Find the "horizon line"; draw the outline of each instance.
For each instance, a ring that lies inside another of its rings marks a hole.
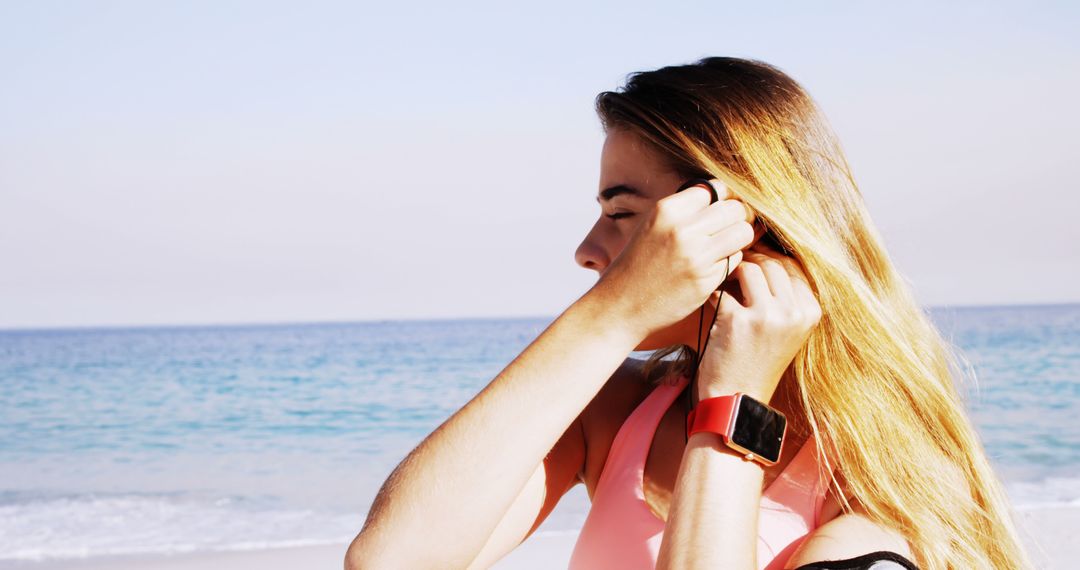
[[[401,323],[433,323],[455,321],[497,321],[555,319],[559,314],[548,315],[461,316],[441,317],[414,317],[368,318],[337,320],[302,320],[213,322],[193,323],[150,323],[30,326],[0,327],[0,333],[84,331],[176,329],[285,327],[292,326],[314,326]],[[1080,305],[1080,301],[1063,301],[1061,302],[1046,302],[999,304],[945,304],[925,305],[921,307],[930,310],[959,309],[1026,308]]]

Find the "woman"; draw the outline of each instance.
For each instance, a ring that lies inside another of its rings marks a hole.
[[[706,58],[696,63],[633,74],[623,90],[599,94],[596,105],[607,135],[601,157],[601,216],[576,252],[578,263],[601,274],[595,286],[571,305],[484,389],[411,452],[385,482],[345,559],[349,568],[486,568],[530,536],[571,486],[584,482],[594,503],[571,558],[571,568],[870,568],[1015,568],[1029,566],[1010,518],[1008,504],[952,383],[962,369],[887,257],[835,138],[808,95],[791,78],[765,63],[733,58]],[[786,416],[788,424],[775,464],[747,460],[714,433],[689,429],[687,415],[736,392],[748,394]],[[705,183],[675,192],[694,177],[711,180],[720,198],[713,204]],[[626,358],[631,350],[656,350],[646,363]]]

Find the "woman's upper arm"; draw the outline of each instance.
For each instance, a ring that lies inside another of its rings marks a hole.
[[[487,568],[504,557],[531,536],[554,509],[559,501],[570,489],[586,480],[588,438],[593,432],[586,425],[593,425],[598,416],[605,417],[610,403],[611,396],[624,389],[624,382],[640,375],[640,362],[632,358],[627,358],[592,400],[566,430],[538,467],[510,506],[469,568]]]
[[[577,484],[582,482],[581,477],[585,461],[585,446],[581,415],[567,429],[543,461],[538,466],[519,494],[514,500],[469,568],[488,568],[518,546],[536,530],[552,511],[563,495]]]
[[[883,551],[895,552],[909,559],[913,558],[910,546],[905,538],[898,532],[874,523],[862,513],[856,512],[840,515],[812,532],[787,562],[785,568],[792,569],[804,565],[822,561],[847,559],[874,552]]]

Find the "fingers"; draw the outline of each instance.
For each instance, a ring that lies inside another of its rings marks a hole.
[[[735,271],[744,258],[744,254],[742,250],[737,250],[728,257],[720,260],[716,263],[717,271],[717,280],[718,284],[717,291],[722,285]]]
[[[800,280],[800,272],[793,272],[794,260],[776,252],[761,242],[757,242],[746,250],[744,263],[740,264],[738,278],[748,305],[771,300],[777,301],[784,305],[790,305],[795,301],[797,295],[793,282]]]
[[[794,306],[798,308],[809,322],[817,322],[821,316],[821,307],[805,273],[797,260],[792,257],[778,252],[763,242],[758,242],[748,249],[747,263],[740,265],[756,265],[762,268],[763,274],[767,274],[767,281],[777,300],[790,307]],[[782,290],[784,293],[775,293]]]
[[[729,199],[714,203],[703,209],[695,218],[692,224],[708,235],[713,235],[736,223],[743,222],[752,224],[756,218],[751,208],[738,199]]]
[[[706,243],[707,259],[715,260],[718,265],[725,265],[731,260],[732,273],[738,272],[738,289],[746,306],[774,299],[788,305],[797,299],[807,300],[807,294],[814,298],[809,283],[796,260],[769,247],[761,237],[765,232],[764,226],[757,223],[756,211],[741,200],[719,179],[713,179],[708,182],[716,191],[718,200],[711,203],[712,193],[703,182],[687,187],[659,201],[666,202],[667,209],[683,220],[683,227],[691,226],[694,234],[708,236]],[[737,251],[739,260],[734,259]]]
[[[711,260],[720,261],[738,251],[746,249],[754,237],[754,229],[748,224],[742,222],[731,225],[717,233],[706,238],[705,244],[706,257]]]
[[[756,214],[751,207],[736,197],[724,183],[718,179],[714,179],[710,182],[717,190],[719,197],[718,201],[707,206],[697,213],[691,223],[696,229],[703,232],[707,235],[714,235],[739,222],[744,221],[752,225],[756,219]]]
[[[708,303],[712,309],[717,310],[722,313],[730,314],[734,311],[747,309],[740,302],[738,298],[729,292],[719,288],[716,292],[712,293],[708,299]]]
[[[694,187],[701,187],[710,190],[706,186],[711,186],[716,193],[716,201],[722,201],[726,199],[733,198],[734,196],[730,189],[719,179],[709,179],[709,184],[707,185],[703,183],[695,184]]]
[[[703,186],[693,186],[686,189],[664,197],[657,201],[656,207],[671,212],[680,218],[691,215],[709,206],[711,202],[711,192]]]
[[[659,200],[658,205],[663,202],[667,206],[672,206],[681,212],[686,211],[698,211],[704,209],[712,203],[713,189],[716,193],[717,203],[733,198],[733,194],[725,184],[717,178],[709,181],[712,189],[708,188],[707,184],[701,183],[678,190],[674,193]]]
[[[763,254],[768,258],[780,263],[787,273],[789,278],[805,286],[807,290],[812,290],[809,284],[809,280],[798,261],[792,257],[779,252],[771,247],[764,241],[758,241],[749,248],[751,251]]]
[[[736,270],[736,275],[739,282],[745,305],[752,306],[767,302],[773,297],[762,267],[744,257],[743,261]]]
[[[780,260],[763,253],[755,247],[751,247],[746,259],[760,268],[766,279],[769,290],[775,298],[785,304],[791,303],[795,296],[792,286],[792,278],[784,264]]]

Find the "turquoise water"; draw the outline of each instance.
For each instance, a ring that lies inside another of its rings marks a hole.
[[[0,561],[116,554],[239,549],[342,542],[355,535],[380,484],[407,452],[480,390],[549,323],[540,319],[205,327],[0,331]],[[1080,305],[932,309],[933,318],[975,366],[980,390],[969,395],[971,411],[987,447],[1019,507],[1080,505]],[[574,533],[584,519],[589,504],[581,486],[570,493],[542,529]]]

